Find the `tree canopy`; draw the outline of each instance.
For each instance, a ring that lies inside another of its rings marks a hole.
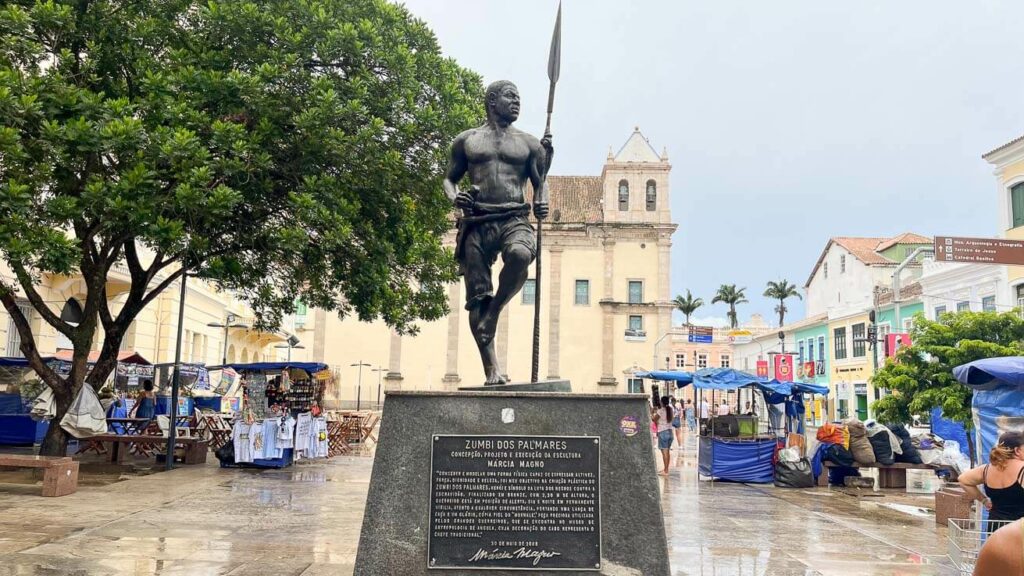
[[[698,309],[704,305],[704,301],[700,298],[694,298],[692,295],[690,290],[687,290],[685,297],[681,295],[677,295],[673,301],[676,309],[683,313],[685,317],[686,326],[690,324],[690,317]]]
[[[1024,354],[1024,322],[1016,312],[959,312],[942,314],[938,320],[930,321],[919,315],[915,320],[911,335],[912,345],[900,349],[896,355],[896,361],[890,360],[872,378],[874,386],[888,389],[893,392],[874,403],[873,408],[879,421],[909,423],[913,415],[925,413],[936,407],[941,407],[945,417],[971,426],[971,390],[957,381],[952,374],[953,367],[979,359]]]
[[[777,282],[769,281],[763,294],[765,297],[778,300],[779,304],[775,307],[775,311],[779,316],[779,327],[784,326],[784,319],[788,309],[785,305],[785,300],[792,297],[795,297],[802,300],[802,297],[798,290],[797,286],[788,282],[788,280],[783,279]]]
[[[722,284],[712,300],[712,304],[721,302],[729,305],[729,310],[727,314],[730,321],[731,328],[738,328],[738,318],[735,305],[748,302],[745,296],[745,292],[746,288],[737,288],[735,284],[730,285]]]
[[[86,359],[100,325],[106,337],[87,382],[98,387],[111,372],[122,337],[136,315],[185,271],[234,291],[254,308],[259,328],[274,329],[296,301],[369,320],[379,317],[400,330],[409,330],[417,319],[435,319],[446,312],[443,284],[455,278],[454,262],[440,240],[449,227],[450,207],[439,182],[451,138],[483,116],[480,77],[442,56],[433,32],[401,6],[378,0],[283,0],[271,3],[245,0],[134,2],[107,0],[19,0],[0,6],[0,253],[16,274],[16,282],[0,284],[0,299],[20,332],[23,352],[57,398],[58,418],[86,379]],[[41,362],[31,331],[15,300],[26,297],[43,319],[75,344],[71,376],[61,378]],[[79,274],[85,279],[84,321],[75,326],[63,322],[34,289],[42,276]],[[130,279],[119,310],[111,310],[107,275],[114,265],[124,266]],[[43,449],[55,450],[49,436]]]

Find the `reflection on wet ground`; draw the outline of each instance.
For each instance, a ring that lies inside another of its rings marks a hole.
[[[285,470],[220,470],[215,463],[127,480],[106,486],[83,486],[75,495],[51,499],[40,498],[36,487],[0,486],[0,576],[255,575],[351,575],[373,459],[348,456],[328,461],[304,462]],[[784,490],[771,487],[697,481],[695,444],[687,442],[684,450],[675,454],[671,476],[660,480],[674,574],[691,576],[880,575],[953,575],[945,556],[944,533],[936,529],[931,517],[906,513],[879,498],[858,498],[825,489]]]

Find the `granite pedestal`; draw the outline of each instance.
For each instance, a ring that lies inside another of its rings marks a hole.
[[[499,576],[542,575],[669,576],[670,570],[650,428],[647,396],[638,394],[612,395],[545,392],[503,392],[481,391],[438,392],[396,391],[387,394],[354,572],[355,576],[468,576],[484,574]],[[592,436],[600,439],[600,564],[589,570],[502,569],[428,568],[428,537],[431,513],[432,445],[437,435],[574,436]]]

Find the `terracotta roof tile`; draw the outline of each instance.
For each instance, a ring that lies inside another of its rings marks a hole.
[[[982,155],[982,159],[988,159],[988,157],[1007,148],[1016,144],[1024,140],[1024,135],[1022,135]]]
[[[892,246],[900,244],[931,244],[932,238],[908,232],[892,238],[866,237],[834,237],[829,240],[812,270],[804,286],[809,286],[816,272],[823,262],[829,250],[833,243],[842,247],[863,263],[870,266],[895,266],[899,263],[884,257],[880,252]]]
[[[547,180],[549,185],[549,217],[547,222],[564,224],[569,223],[600,223],[603,219],[602,202],[603,192],[603,184],[600,176],[548,176]],[[532,186],[529,186],[528,198],[532,198]]]
[[[901,244],[930,244],[933,242],[932,238],[913,233],[908,232],[892,238],[881,243],[877,246],[876,251],[880,252],[884,251],[893,246]]]

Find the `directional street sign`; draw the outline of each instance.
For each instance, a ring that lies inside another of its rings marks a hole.
[[[954,262],[1017,265],[1024,265],[1024,241],[993,238],[981,238],[947,237],[937,236],[934,240],[935,260],[942,262]]]
[[[693,343],[704,343],[709,344],[713,343],[713,328],[705,326],[689,326],[688,337],[688,342]]]

